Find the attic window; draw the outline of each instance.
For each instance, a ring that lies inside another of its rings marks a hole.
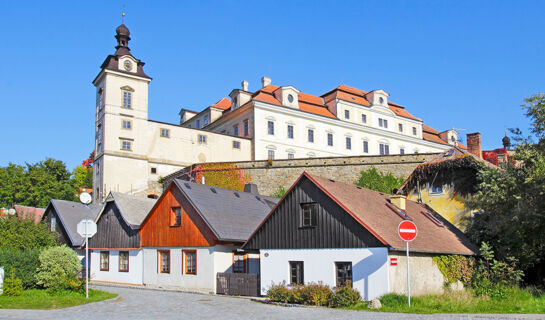
[[[216,195],[217,193],[216,189],[212,187],[211,189],[210,187],[211,192],[215,193]]]
[[[294,99],[293,95],[291,93],[290,95],[289,93],[288,98],[289,103],[293,103]]]
[[[191,189],[191,185],[190,187],[189,183],[184,183],[184,186],[189,189]]]
[[[382,104],[384,103],[384,98],[383,97],[379,97],[379,103]]]
[[[239,193],[235,192],[234,191],[234,195],[238,198],[240,198],[240,197]]]
[[[428,212],[422,211],[420,212],[435,224],[440,227],[444,227],[444,224],[437,218],[432,214]]]

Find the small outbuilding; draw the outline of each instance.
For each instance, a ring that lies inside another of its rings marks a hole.
[[[249,251],[258,250],[260,255],[261,294],[265,294],[271,285],[283,283],[292,284],[323,283],[332,287],[341,286],[349,283],[360,292],[364,300],[370,300],[388,293],[407,294],[405,243],[398,235],[397,228],[402,220],[412,220],[418,228],[418,237],[410,243],[411,262],[411,292],[415,295],[443,292],[445,279],[431,258],[436,255],[474,255],[477,249],[458,229],[426,205],[407,200],[402,196],[393,196],[352,185],[309,174],[304,172],[244,244],[243,249]]]

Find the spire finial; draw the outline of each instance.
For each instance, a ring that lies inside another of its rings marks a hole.
[[[122,24],[124,24],[125,16],[125,12],[122,12]]]

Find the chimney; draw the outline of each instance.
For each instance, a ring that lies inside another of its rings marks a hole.
[[[481,144],[481,136],[480,132],[475,132],[477,133],[468,133],[467,136],[467,142],[468,152],[476,156],[480,159],[482,159]]]
[[[250,183],[244,185],[244,192],[248,192],[257,195],[259,194],[257,185],[251,182],[248,182]]]
[[[244,82],[243,80],[241,84],[242,86],[242,90],[244,91],[248,91],[249,83],[248,81],[244,80]]]
[[[405,211],[406,209],[406,197],[403,195],[395,194],[397,195],[391,195],[390,198],[390,202],[399,209]]]
[[[261,78],[262,85],[262,89],[263,88],[271,84],[271,78],[265,76]]]

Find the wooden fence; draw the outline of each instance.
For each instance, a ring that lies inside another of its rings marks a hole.
[[[239,273],[217,273],[217,280],[216,293],[219,294],[230,295],[253,296],[260,296],[260,286],[259,275],[255,274]]]

